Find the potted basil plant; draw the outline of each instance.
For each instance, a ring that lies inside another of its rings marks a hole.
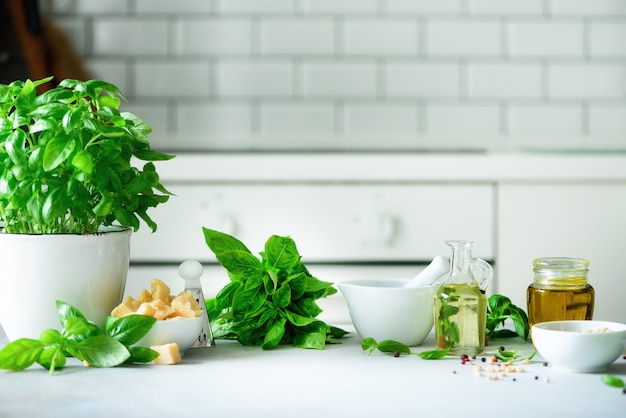
[[[25,337],[38,338],[40,330],[58,327],[55,300],[61,300],[74,306],[100,326],[122,297],[129,264],[131,233],[139,229],[141,220],[155,232],[157,226],[147,211],[167,201],[171,194],[162,185],[153,162],[174,157],[151,149],[148,136],[152,129],[137,116],[118,110],[123,97],[116,85],[100,80],[62,80],[57,86],[38,95],[37,87],[51,80],[50,76],[38,81],[15,81],[7,85],[0,84],[0,322],[9,340]]]

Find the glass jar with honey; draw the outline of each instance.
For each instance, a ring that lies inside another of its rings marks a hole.
[[[561,320],[592,320],[594,305],[594,289],[587,280],[589,262],[583,259],[560,257],[536,258],[533,262],[534,281],[527,288],[527,297],[528,317],[530,326],[541,322]]]

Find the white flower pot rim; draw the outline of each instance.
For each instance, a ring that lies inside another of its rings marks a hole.
[[[133,232],[133,227],[115,225],[105,226],[101,226],[97,232],[91,233],[56,233],[46,234],[42,233],[38,234],[32,233],[13,233],[5,232],[3,227],[4,226],[0,225],[0,236],[27,236],[31,237],[36,236],[52,236],[56,237],[63,236],[94,236],[111,233],[124,232]]]

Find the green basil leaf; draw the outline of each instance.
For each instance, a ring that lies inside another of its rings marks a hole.
[[[440,312],[440,318],[445,319],[455,315],[459,312],[459,307],[443,302],[440,308],[439,314]]]
[[[298,332],[293,342],[294,346],[299,348],[323,350],[325,347],[326,337],[326,333],[317,331],[313,331],[309,332]]]
[[[130,355],[128,359],[124,361],[124,364],[139,363],[147,363],[151,362],[156,359],[159,355],[159,353],[149,348],[138,346],[133,346],[128,348]]]
[[[56,303],[57,312],[60,320],[61,326],[66,329],[66,323],[69,318],[77,318],[81,319],[86,322],[88,321],[84,316],[78,309],[67,303],[59,300],[57,300]]]
[[[54,329],[49,329],[41,332],[39,340],[45,345],[62,344],[63,338],[61,334],[58,330]]]
[[[265,300],[265,295],[259,289],[255,289],[248,291],[240,287],[233,297],[232,306],[233,316],[236,321],[240,321],[254,314],[262,305]]]
[[[291,290],[292,299],[296,299],[300,298],[304,294],[306,290],[307,280],[306,274],[304,272],[300,272],[295,274],[288,277],[287,282]]]
[[[79,150],[73,157],[71,161],[72,165],[78,169],[88,174],[92,174],[94,164],[92,156],[88,151],[84,150]]]
[[[272,299],[275,305],[281,308],[288,307],[291,302],[291,288],[287,285],[283,285],[272,295]]]
[[[44,349],[44,344],[39,340],[24,338],[20,338],[9,343],[0,350],[0,369],[7,370],[18,371],[26,369],[35,363]]]
[[[345,336],[348,332],[338,327],[329,325],[329,332],[332,337],[337,338],[341,338]]]
[[[378,343],[377,348],[380,352],[391,353],[397,352],[406,354],[410,354],[411,352],[410,348],[405,344],[392,340],[383,340]]]
[[[66,160],[75,148],[75,140],[70,136],[63,134],[64,135],[59,135],[51,139],[46,145],[44,149],[43,160],[43,169],[48,172],[53,170],[66,161]]]
[[[448,348],[444,349],[438,349],[423,351],[417,354],[420,358],[427,360],[430,360],[441,359],[448,355],[448,354],[450,350],[451,349]]]
[[[302,327],[311,324],[317,320],[313,317],[305,316],[294,313],[289,310],[284,310],[283,313],[289,322],[295,326]]]
[[[361,340],[361,347],[363,351],[367,350],[371,353],[374,349],[375,350],[378,344],[376,340],[370,337],[366,337]]]
[[[59,346],[53,346],[49,347],[46,347],[39,357],[37,361],[38,364],[47,369],[52,373],[54,373],[54,370],[60,368],[64,367],[66,364],[66,358]]]
[[[285,332],[285,327],[286,319],[283,317],[278,319],[269,327],[262,343],[261,348],[265,350],[275,347],[281,340]]]
[[[229,250],[216,255],[218,262],[231,274],[238,276],[247,276],[251,274],[257,274],[262,271],[262,265],[258,258],[248,252],[240,250]]]
[[[265,253],[269,265],[276,269],[291,270],[296,264],[300,262],[300,256],[298,252],[294,241],[289,237],[284,237],[273,235],[266,241],[265,248]]]
[[[493,294],[488,299],[488,304],[489,308],[492,312],[496,312],[504,309],[512,303],[509,298],[505,296],[497,294]]]
[[[332,283],[320,280],[313,276],[306,276],[307,283],[306,281],[306,293],[313,293],[321,290],[325,291],[327,289],[332,286]]]
[[[212,252],[217,255],[229,251],[237,250],[250,253],[246,246],[240,241],[234,237],[227,234],[203,227],[202,228],[206,243]]]
[[[616,376],[604,374],[602,375],[601,376],[601,380],[607,385],[613,387],[619,388],[623,388],[626,386],[625,385],[624,381],[620,378]]]
[[[126,346],[131,346],[137,342],[147,334],[156,322],[156,318],[149,316],[136,314],[132,314],[110,321],[106,322],[106,326],[105,330],[106,334],[112,337],[121,343]]]
[[[99,327],[92,323],[84,319],[77,317],[71,317],[66,321],[66,325],[62,333],[69,343],[81,341],[90,337],[103,334]]]
[[[278,286],[278,275],[276,271],[272,270],[267,270],[265,274],[262,277],[264,285],[265,292],[269,295],[273,295],[276,290]]]
[[[79,358],[86,361],[91,365],[95,367],[113,367],[121,364],[129,358],[130,354],[128,350],[123,344],[111,337],[106,335],[97,335],[81,341],[73,347],[79,355]]]

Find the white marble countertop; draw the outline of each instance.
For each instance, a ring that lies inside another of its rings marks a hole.
[[[143,365],[105,369],[87,368],[70,359],[69,366],[52,376],[37,365],[19,373],[0,371],[0,416],[4,418],[36,416],[40,418],[49,417],[242,417],[377,417],[392,416],[482,417],[486,416],[515,417],[623,417],[626,410],[626,397],[621,390],[604,385],[599,374],[571,374],[554,370],[537,356],[523,373],[510,373],[496,380],[489,380],[487,376],[496,374],[484,372],[479,378],[469,364],[462,365],[458,357],[427,361],[415,356],[394,357],[376,352],[370,356],[360,348],[360,337],[352,333],[340,345],[330,345],[324,350],[306,350],[284,345],[266,352],[257,347],[244,347],[235,342],[218,340],[216,346],[204,349],[193,349],[184,356],[182,364],[170,366]],[[519,347],[520,353],[532,353],[532,346],[518,339],[494,341],[487,354],[503,343],[509,349]],[[606,372],[626,379],[626,360],[620,358]],[[417,352],[433,348],[432,334],[421,346],[412,348]],[[0,347],[7,342],[2,337]],[[479,358],[473,362],[483,365]]]

